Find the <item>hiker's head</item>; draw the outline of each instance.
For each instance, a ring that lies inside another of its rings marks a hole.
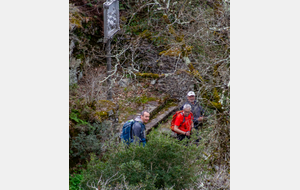
[[[150,116],[149,112],[145,111],[142,111],[141,114],[141,119],[143,123],[147,123],[149,120]]]
[[[187,95],[187,98],[190,103],[194,103],[195,99],[195,93],[193,91],[189,91]]]
[[[187,104],[186,103],[183,107],[183,113],[186,118],[190,113],[191,111],[191,105]]]

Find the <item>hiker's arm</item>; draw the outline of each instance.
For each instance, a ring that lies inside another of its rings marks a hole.
[[[205,116],[204,115],[204,111],[202,107],[198,104],[197,107],[198,105],[197,112],[198,110],[197,117],[195,117],[196,121],[201,122],[203,122]]]
[[[142,127],[140,123],[136,122],[133,127],[132,129],[133,131],[133,135],[134,141],[136,141],[142,143],[143,143],[143,146],[146,142],[146,140],[144,131],[142,131]],[[138,139],[135,138],[139,137],[138,138]]]
[[[136,141],[137,136],[139,139],[138,138],[139,142],[142,138],[141,135],[141,125],[137,122],[135,123],[134,124],[132,128],[133,136],[134,141]]]
[[[200,112],[202,120],[202,121],[206,121],[207,117],[208,117],[205,110],[201,107],[200,106],[201,110]]]
[[[203,115],[201,116],[197,119],[200,123],[201,122],[207,121],[208,116]]]
[[[201,122],[204,120],[204,116],[200,117],[197,119],[200,123]]]
[[[187,135],[185,136],[190,136],[190,132],[188,131],[189,132],[185,132],[179,129],[180,128],[176,125],[174,125],[174,131],[180,134]]]

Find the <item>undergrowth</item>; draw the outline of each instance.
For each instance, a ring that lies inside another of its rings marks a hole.
[[[142,187],[142,189],[148,189],[171,188],[178,189],[189,188],[199,177],[199,171],[203,166],[204,161],[200,154],[202,147],[191,144],[186,147],[187,141],[178,142],[177,140],[163,135],[156,131],[155,131],[148,135],[148,141],[145,147],[132,143],[127,149],[124,144],[119,144],[110,142],[110,149],[101,160],[94,156],[91,157],[91,161],[88,163],[87,170],[83,172],[83,179],[80,186],[84,189],[91,189],[100,185],[100,181],[114,188],[125,182],[131,186]]]

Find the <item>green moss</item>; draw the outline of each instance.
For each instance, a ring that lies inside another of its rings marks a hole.
[[[97,100],[96,107],[97,109],[102,110],[102,108],[103,108],[108,111],[111,110],[115,109],[116,108],[116,104],[111,101],[107,100],[99,100],[98,102]]]
[[[71,23],[76,25],[76,27],[81,28],[82,28],[82,20],[80,15],[76,12],[74,13],[72,13],[69,15],[70,19],[69,19]]]
[[[99,113],[101,117],[108,117],[108,112],[102,111]]]
[[[138,76],[149,78],[153,78],[156,79],[161,77],[165,75],[163,74],[161,75],[153,73],[136,73],[137,77]]]
[[[215,109],[216,109],[221,112],[223,112],[222,105],[218,102],[210,102],[209,107]]]
[[[214,96],[214,100],[217,102],[219,102],[220,98],[219,94],[218,93],[216,88],[215,87],[213,92]]]
[[[148,30],[144,30],[141,34],[140,32],[140,36],[144,38],[146,38],[150,40],[151,40],[152,33]]]
[[[128,101],[133,102],[139,104],[144,104],[150,101],[154,101],[157,99],[154,97],[148,97],[145,95],[143,95],[139,97],[128,98]]]
[[[180,36],[176,36],[175,39],[177,42],[182,42],[184,38],[184,35],[178,35]]]
[[[154,37],[152,35],[150,39],[152,43],[156,46],[158,46],[162,44],[166,44],[164,43],[168,41],[167,40],[165,37],[162,36]]]
[[[96,105],[95,107],[96,101],[95,100],[87,104],[87,106],[92,108],[94,111],[96,109]]]
[[[95,112],[94,117],[95,121],[100,122],[102,122],[102,118],[99,112]]]
[[[150,78],[156,78],[154,79],[159,78],[159,74],[151,73],[136,73],[137,76],[145,77]]]
[[[103,111],[98,111],[96,112],[95,112],[94,116],[97,121],[98,119],[98,122],[102,122],[103,119],[107,119],[109,114],[107,113],[109,112]]]
[[[160,52],[159,55],[172,56],[176,56],[176,57],[182,54],[182,52],[180,48],[178,47],[174,47],[176,48],[172,48],[165,51]]]
[[[214,69],[213,76],[216,77],[219,75],[218,69],[221,64],[216,64],[214,67]]]
[[[167,102],[164,108],[167,109],[173,106],[177,106],[178,104],[175,102],[171,100],[167,101]]]

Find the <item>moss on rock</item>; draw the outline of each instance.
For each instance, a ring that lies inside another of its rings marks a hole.
[[[165,76],[164,74],[160,74],[150,73],[136,73],[136,76],[144,77],[149,78],[154,78],[155,79]]]

